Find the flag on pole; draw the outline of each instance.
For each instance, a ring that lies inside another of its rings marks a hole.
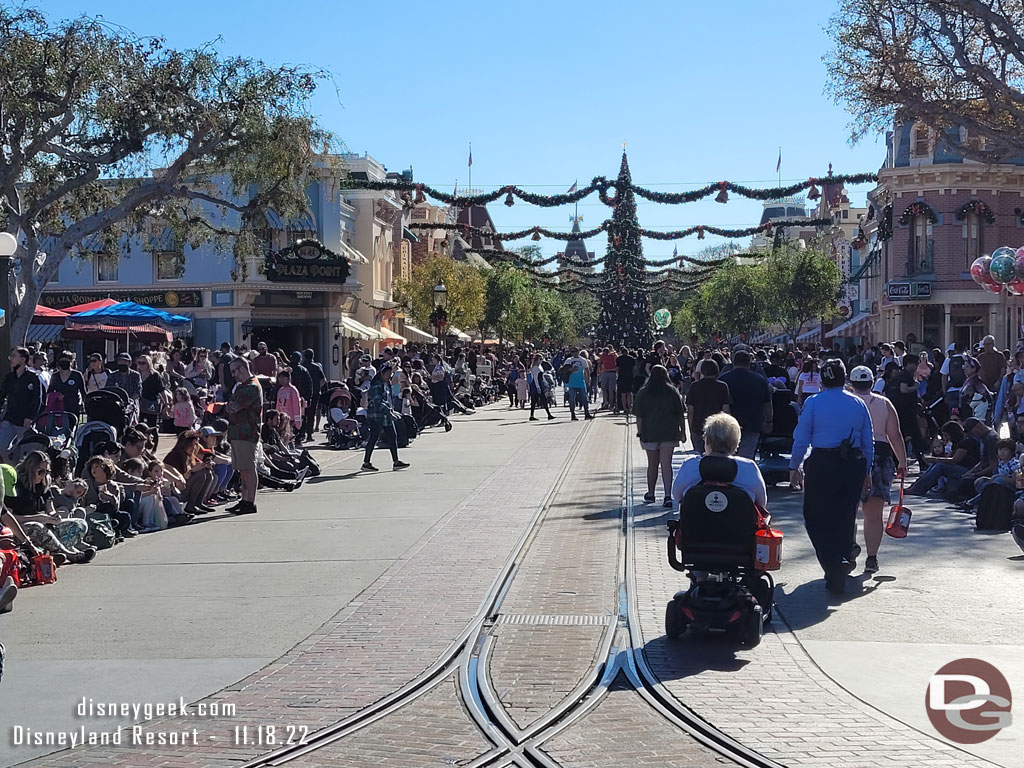
[[[777,174],[780,170],[781,166],[781,148],[780,146],[776,170]]]
[[[473,163],[472,154],[472,150],[471,145],[470,143],[468,162],[468,167],[471,167]]]
[[[578,182],[574,180],[574,184],[568,189],[567,194],[572,194],[578,191]]]
[[[453,192],[453,196],[457,196],[458,194],[458,184],[457,180],[456,180]]]
[[[673,258],[677,258],[678,257],[678,253],[677,246],[674,246],[673,253]]]

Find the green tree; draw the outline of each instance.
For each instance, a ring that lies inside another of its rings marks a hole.
[[[758,266],[744,265],[729,262],[721,266],[699,289],[688,306],[699,336],[706,337],[718,334],[726,337],[741,334],[750,334],[764,325],[768,316],[768,304],[771,298],[766,295],[764,274]],[[689,328],[684,336],[689,339]]]
[[[825,60],[830,79],[828,88],[838,103],[844,103],[854,116],[853,137],[891,130],[894,116],[897,122],[923,121],[945,143],[955,145],[958,152],[970,158],[990,162],[1024,156],[1024,4],[1019,0],[843,0],[828,29],[835,46]],[[960,145],[959,128],[965,128],[972,139],[985,139]]]
[[[486,280],[480,270],[466,263],[457,261],[449,257],[436,256],[413,266],[409,279],[396,283],[394,298],[407,309],[417,323],[425,328],[431,327],[429,318],[434,308],[434,286],[442,282],[447,290],[447,315],[449,324],[462,329],[477,329],[484,317],[485,309]]]
[[[791,244],[784,244],[773,252],[756,268],[762,273],[764,282],[762,294],[767,301],[766,321],[779,324],[790,337],[795,339],[814,319],[829,318],[837,311],[841,280],[839,270],[832,258],[824,251],[814,247],[799,248]]]
[[[41,291],[56,273],[59,265],[87,236],[101,237],[107,253],[117,255],[127,235],[144,235],[155,223],[173,226],[178,242],[213,242],[239,259],[258,254],[263,244],[255,235],[270,208],[287,217],[306,207],[305,189],[330,147],[331,135],[317,126],[308,104],[320,74],[293,65],[271,68],[254,59],[220,56],[210,47],[181,51],[169,49],[158,39],[133,37],[97,20],[84,18],[52,25],[36,10],[0,7],[0,228],[20,239],[16,260],[21,266],[10,296],[0,297],[14,340],[23,341]]]
[[[531,279],[525,272],[506,263],[498,263],[486,275],[485,300],[485,308],[482,326],[487,329],[494,329],[502,340],[505,336],[516,337],[521,335],[526,325],[530,305]]]

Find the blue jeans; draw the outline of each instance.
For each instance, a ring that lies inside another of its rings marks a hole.
[[[941,478],[946,478],[948,482],[957,482],[967,471],[967,467],[946,463],[936,463],[927,469],[917,480],[913,485],[906,489],[906,492],[915,495],[923,495],[936,486]]]
[[[577,401],[581,404],[586,417],[590,417],[586,386],[582,387],[568,387],[568,396],[570,411],[573,418],[575,418],[575,414]]]

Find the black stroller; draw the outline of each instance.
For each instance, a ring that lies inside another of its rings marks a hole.
[[[452,428],[452,424],[438,407],[434,405],[424,396],[414,389],[412,393],[413,407],[413,412],[416,423],[417,431],[421,432],[425,429],[443,424],[445,431],[449,432]]]
[[[89,421],[97,421],[104,422],[113,427],[118,435],[122,435],[127,428],[134,425],[137,420],[138,411],[136,403],[130,398],[125,390],[120,388],[109,388],[88,393],[85,398],[85,409]]]
[[[756,646],[761,640],[764,622],[770,620],[773,606],[774,582],[770,574],[755,567],[755,543],[760,521],[759,512],[748,494],[733,484],[738,470],[735,460],[719,456],[706,456],[699,461],[701,482],[686,493],[680,505],[680,518],[669,522],[668,559],[676,571],[689,571],[691,585],[688,590],[678,592],[667,605],[665,624],[666,634],[674,639],[691,627],[696,630],[731,633],[747,646]]]
[[[758,448],[758,465],[767,485],[771,485],[788,480],[790,473],[789,467],[793,444],[793,438],[799,416],[792,391],[787,388],[774,389],[772,395],[774,417],[772,433],[761,435]]]

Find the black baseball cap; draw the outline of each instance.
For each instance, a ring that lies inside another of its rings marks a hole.
[[[974,417],[970,417],[963,422],[963,428],[965,432],[970,432],[973,428],[982,424],[981,420]]]
[[[823,363],[820,372],[822,382],[831,387],[840,386],[846,381],[846,367],[840,359],[829,359]]]

